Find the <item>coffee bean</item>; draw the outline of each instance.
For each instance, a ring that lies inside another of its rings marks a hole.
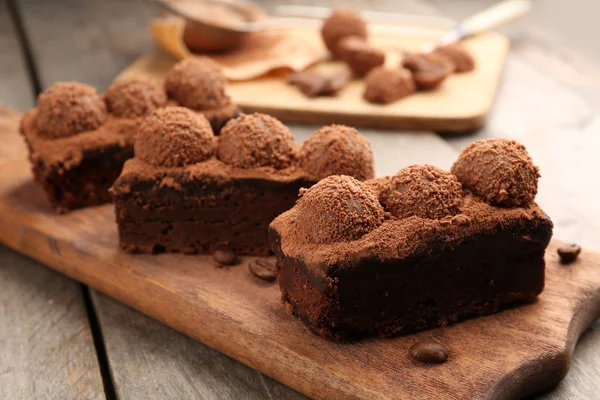
[[[569,244],[559,247],[557,250],[561,263],[568,264],[574,262],[577,258],[581,252],[581,247],[576,244]]]
[[[260,278],[267,281],[274,281],[276,278],[276,268],[273,263],[266,260],[261,259],[257,259],[250,262],[249,265],[249,269],[251,273]]]
[[[409,350],[409,355],[414,359],[420,362],[425,363],[433,363],[437,364],[441,363],[446,362],[448,358],[448,354],[447,350],[444,346],[439,343],[432,341],[422,341],[414,344]]]
[[[234,265],[236,262],[236,255],[230,250],[216,250],[213,255],[213,259],[221,266],[227,266]]]

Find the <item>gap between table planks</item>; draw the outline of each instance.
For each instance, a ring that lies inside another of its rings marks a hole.
[[[348,397],[368,399],[375,398],[419,398],[442,395],[451,398],[500,398],[521,396],[556,384],[566,373],[577,338],[600,313],[600,255],[586,250],[579,261],[569,266],[559,266],[553,243],[547,254],[547,287],[537,303],[512,309],[499,314],[417,334],[385,340],[375,339],[349,344],[334,343],[316,337],[297,320],[284,312],[276,285],[265,283],[252,276],[244,265],[230,268],[216,268],[209,256],[157,255],[128,255],[119,251],[112,205],[95,207],[56,217],[47,205],[40,188],[31,180],[28,162],[22,155],[0,164],[0,226],[13,228],[0,230],[0,240],[9,246],[101,291],[314,398]],[[433,337],[450,348],[450,362],[439,366],[424,366],[416,364],[407,357],[407,350],[415,340]],[[243,257],[243,265],[251,258]]]

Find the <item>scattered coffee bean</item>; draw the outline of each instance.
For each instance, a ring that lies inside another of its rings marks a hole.
[[[251,273],[260,278],[267,281],[274,281],[276,278],[276,269],[275,264],[266,260],[260,259],[256,259],[258,260],[251,261],[248,266]]]
[[[230,266],[235,264],[236,262],[236,255],[230,250],[216,250],[213,255],[213,259],[221,266]]]
[[[581,247],[576,244],[569,244],[559,247],[557,250],[561,263],[568,264],[574,262],[577,258],[581,252]]]
[[[446,362],[448,358],[448,354],[447,350],[444,346],[439,343],[432,341],[422,341],[414,344],[409,350],[409,355],[417,361],[424,363],[433,363],[437,364],[441,363]]]

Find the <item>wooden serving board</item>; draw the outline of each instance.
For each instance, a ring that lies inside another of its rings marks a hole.
[[[162,322],[270,376],[311,397],[322,399],[382,399],[403,398],[500,399],[520,397],[554,385],[565,376],[578,337],[600,314],[600,254],[584,250],[579,259],[569,266],[559,265],[556,253],[557,241],[553,242],[547,252],[547,286],[537,302],[487,317],[471,320],[451,326],[391,339],[370,339],[354,343],[335,343],[315,336],[299,321],[285,312],[277,285],[260,280],[249,273],[247,266],[250,257],[244,257],[240,265],[218,269],[209,256],[161,255],[130,255],[119,251],[113,205],[93,207],[58,217],[48,206],[41,190],[32,180],[24,146],[17,136],[14,122],[9,130],[0,118],[0,128],[3,147],[0,153],[0,241],[14,249],[30,256],[75,279],[85,283]],[[408,355],[408,349],[416,340],[433,338],[450,349],[448,362],[440,365],[425,365],[414,362]]]
[[[338,123],[358,127],[380,128],[450,132],[466,132],[481,128],[491,108],[500,82],[509,46],[508,38],[496,33],[487,33],[465,41],[464,45],[473,54],[478,66],[473,72],[452,75],[436,90],[418,93],[388,105],[377,105],[366,102],[362,97],[364,86],[362,80],[353,80],[335,97],[306,98],[297,88],[286,83],[284,74],[274,75],[247,81],[230,82],[228,92],[236,103],[246,112],[265,112],[287,122],[296,122],[322,124]],[[400,58],[398,50],[415,51],[432,38],[439,37],[440,31],[421,36],[376,36],[371,39],[375,45],[388,50],[388,65],[398,66]],[[141,73],[161,78],[177,60],[162,50],[156,50],[139,59],[123,71],[120,76]],[[324,47],[316,29],[304,29],[298,34],[299,38],[316,47]],[[328,61],[318,66],[323,70],[336,70],[343,66],[338,62]]]

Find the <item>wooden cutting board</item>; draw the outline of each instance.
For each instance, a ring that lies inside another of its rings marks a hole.
[[[287,122],[296,122],[322,124],[338,123],[358,127],[451,132],[466,132],[476,130],[482,126],[492,106],[500,82],[509,44],[508,38],[496,33],[487,33],[465,41],[464,45],[473,54],[478,66],[473,72],[452,75],[436,90],[418,93],[388,105],[377,105],[366,102],[362,97],[364,86],[362,80],[355,79],[335,97],[306,98],[297,88],[286,83],[284,75],[280,74],[244,81],[230,82],[228,92],[236,103],[246,112],[264,112]],[[421,36],[376,36],[371,39],[375,45],[388,50],[388,64],[395,66],[399,64],[398,50],[416,51],[426,42],[438,36],[440,32],[430,32]],[[177,60],[166,52],[157,49],[139,59],[123,71],[120,76],[142,73],[162,78],[166,72]],[[298,40],[303,40],[315,47],[324,47],[316,29],[304,29],[297,32]],[[318,65],[321,70],[334,70],[343,67],[340,62],[328,61]]]
[[[600,314],[600,254],[585,250],[576,262],[568,266],[559,265],[556,253],[557,241],[553,241],[547,253],[547,287],[536,303],[515,308],[492,316],[471,320],[451,326],[391,339],[370,339],[354,343],[335,343],[315,336],[299,321],[285,312],[277,285],[260,280],[249,273],[247,264],[252,258],[244,257],[238,266],[218,268],[209,256],[159,255],[129,255],[119,251],[113,205],[89,208],[58,217],[48,206],[41,190],[32,180],[23,143],[17,135],[15,119],[10,123],[0,117],[0,128],[3,147],[0,152],[0,238],[1,242],[109,295],[138,310],[167,324],[309,396],[320,399],[384,399],[399,398],[502,399],[519,397],[556,385],[566,374],[574,347],[580,335]],[[450,350],[448,363],[440,365],[422,365],[411,360],[407,351],[415,341],[432,337]]]

